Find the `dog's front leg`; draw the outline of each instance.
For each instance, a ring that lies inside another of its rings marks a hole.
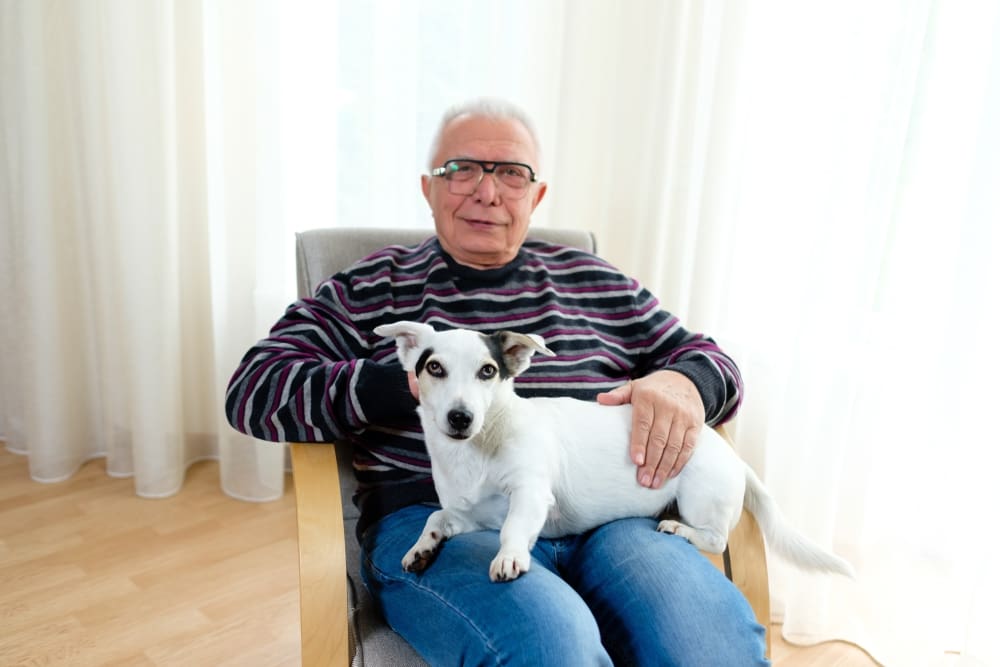
[[[490,579],[496,582],[514,580],[530,569],[530,551],[543,527],[550,508],[554,503],[554,498],[550,492],[527,486],[520,486],[511,490],[509,510],[500,532],[500,550],[490,565]]]
[[[402,560],[402,566],[405,571],[414,572],[421,572],[431,564],[440,549],[443,542],[452,536],[476,529],[476,525],[461,514],[448,509],[442,509],[434,512],[429,516],[419,539],[407,553]]]

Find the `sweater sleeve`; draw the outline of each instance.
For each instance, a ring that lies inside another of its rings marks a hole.
[[[416,403],[408,389],[406,375],[389,347],[373,348],[364,332],[371,325],[362,318],[352,318],[329,296],[336,291],[329,287],[326,298],[303,299],[291,305],[266,337],[249,350],[229,382],[225,405],[228,422],[237,430],[264,440],[318,442],[342,439],[371,425],[400,423],[413,417]]]
[[[712,338],[702,334],[689,331],[680,324],[678,318],[659,308],[659,303],[647,290],[640,288],[636,294],[637,312],[653,313],[648,321],[651,344],[644,348],[644,357],[639,374],[644,375],[657,370],[672,370],[683,374],[695,384],[703,401],[707,424],[714,426],[725,422],[735,415],[742,401],[743,393],[743,380],[737,365],[716,343]]]

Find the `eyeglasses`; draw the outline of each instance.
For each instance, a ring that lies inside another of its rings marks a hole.
[[[496,183],[505,197],[516,199],[523,197],[531,183],[536,181],[537,177],[531,167],[523,163],[511,162],[493,162],[468,159],[453,159],[445,162],[443,166],[433,169],[430,175],[443,177],[447,181],[449,193],[459,195],[471,195],[476,191],[485,173],[493,174]]]

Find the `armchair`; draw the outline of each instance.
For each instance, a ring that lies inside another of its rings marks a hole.
[[[302,664],[307,667],[334,665],[426,665],[419,655],[379,617],[372,599],[360,581],[360,548],[353,534],[359,514],[351,499],[356,485],[351,462],[351,453],[347,445],[290,443],[296,499],[299,546]],[[425,230],[399,229],[338,228],[307,231],[296,235],[296,252],[299,296],[309,295],[326,278],[377,249],[393,243],[416,244],[431,234]],[[733,581],[748,599],[760,623],[765,627],[768,655],[770,650],[768,579],[763,539],[754,518],[746,512],[730,536],[728,550],[720,556],[708,556]],[[533,228],[529,235],[591,251],[595,248],[593,235],[586,231]]]

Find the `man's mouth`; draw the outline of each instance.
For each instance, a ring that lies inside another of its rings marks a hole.
[[[506,223],[497,222],[488,220],[476,219],[471,219],[467,218],[463,220],[468,224],[474,226],[487,227],[502,226]]]

